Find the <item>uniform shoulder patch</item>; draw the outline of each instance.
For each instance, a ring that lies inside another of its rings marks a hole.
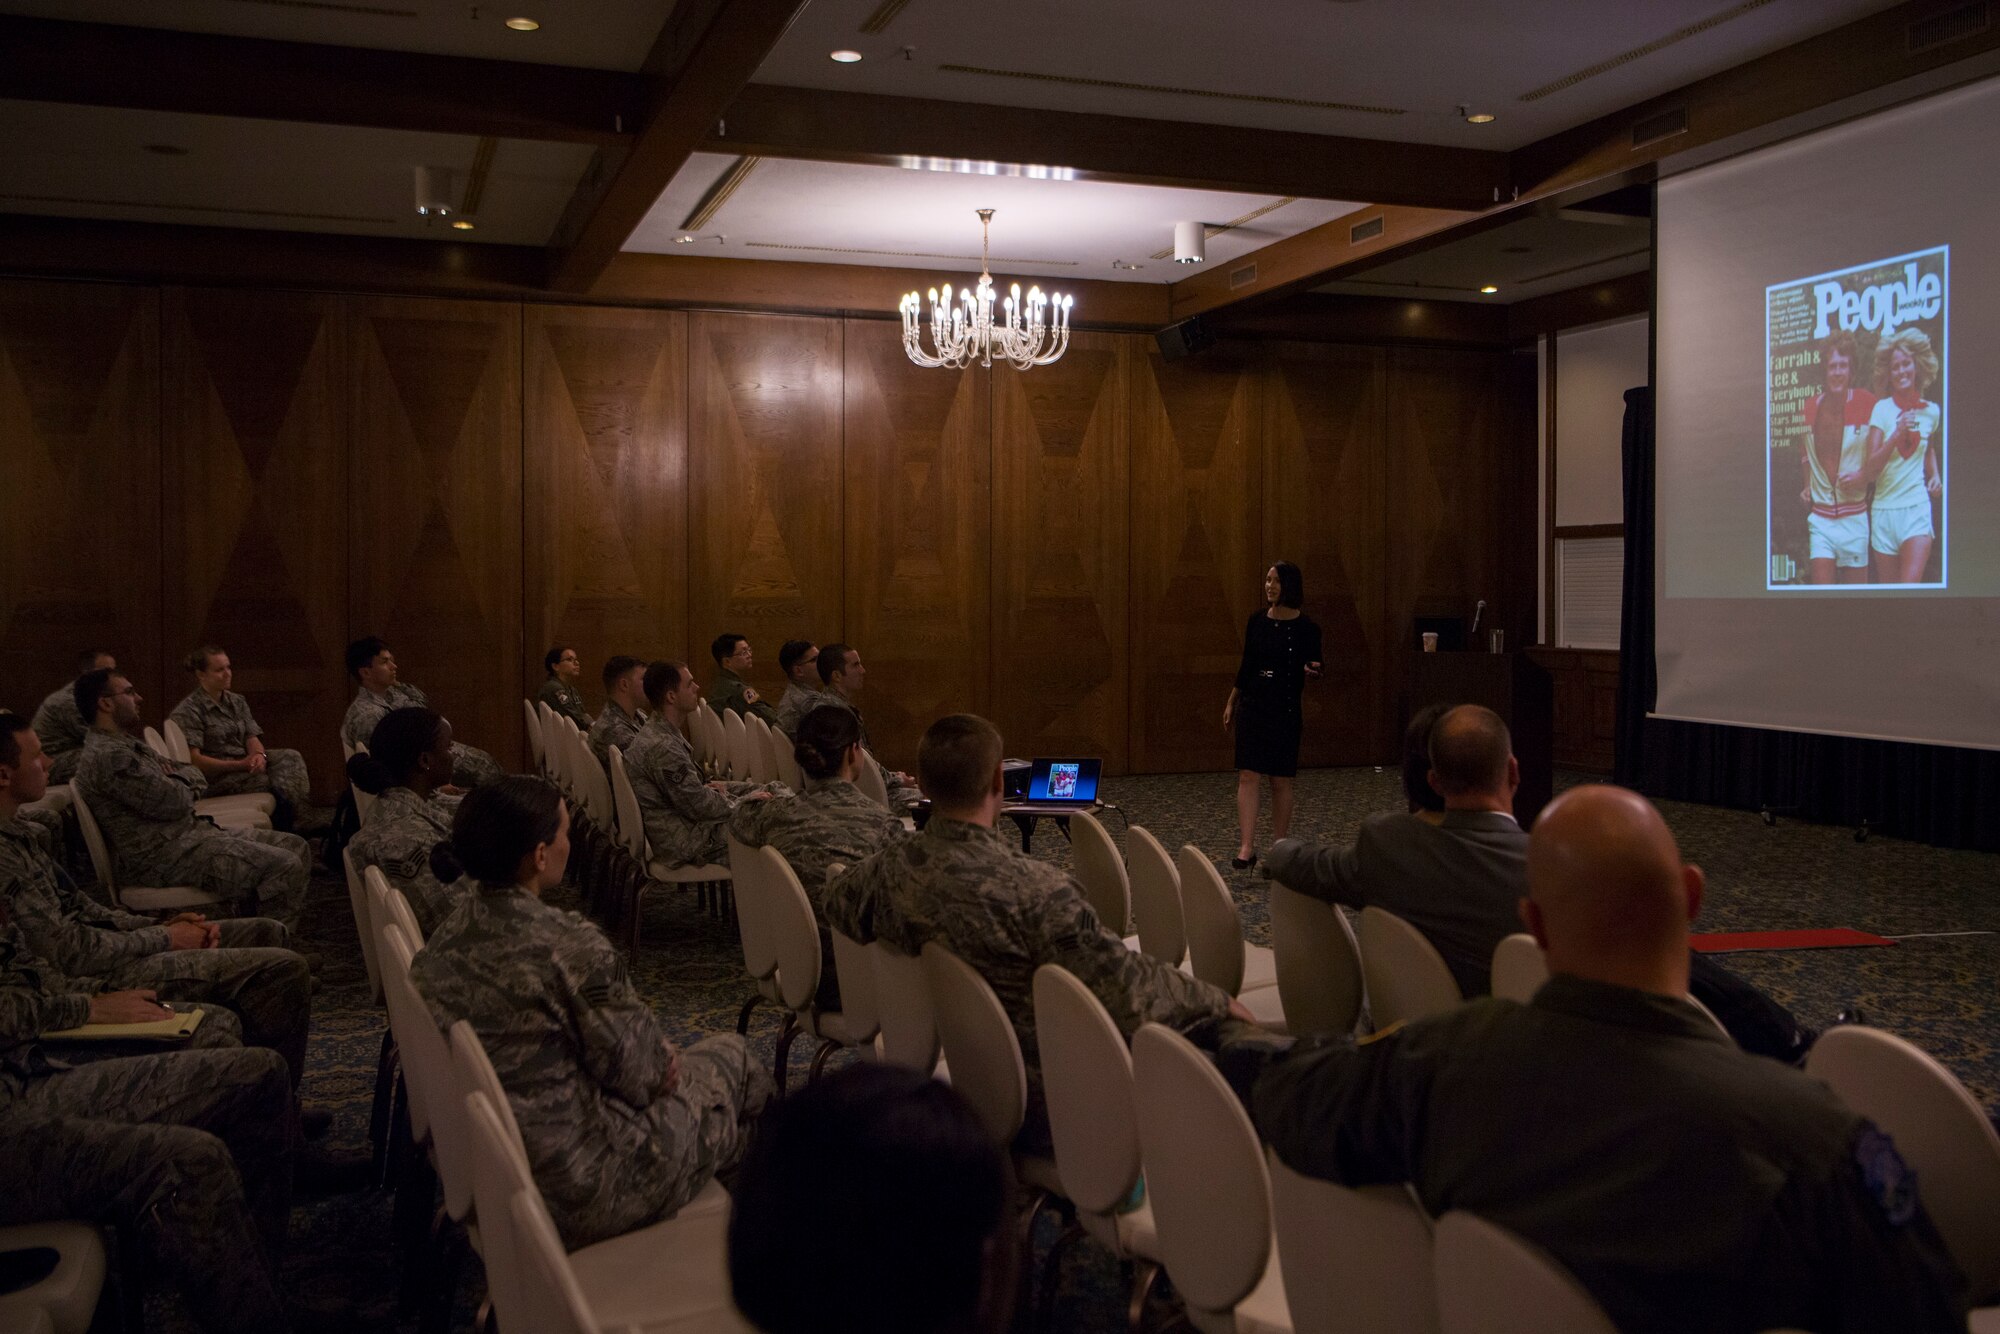
[[[1902,1227],[1914,1217],[1918,1202],[1917,1174],[1902,1158],[1890,1136],[1871,1125],[1863,1128],[1856,1136],[1853,1153],[1867,1193],[1892,1226]]]

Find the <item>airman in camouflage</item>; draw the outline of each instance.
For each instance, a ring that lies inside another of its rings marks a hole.
[[[749,640],[742,635],[727,633],[716,638],[710,649],[719,669],[715,687],[708,693],[711,706],[720,714],[725,708],[742,715],[755,715],[771,726],[779,722],[778,712],[747,682],[744,676],[754,668],[753,651]]]
[[[673,866],[727,864],[724,828],[741,798],[768,790],[762,785],[738,782],[705,783],[685,737],[663,713],[646,724],[625,756],[627,774],[639,803],[652,857]]]
[[[429,707],[423,690],[400,682],[393,653],[381,639],[371,636],[350,643],[345,654],[346,667],[358,686],[357,693],[346,714],[341,727],[341,739],[351,749],[366,746],[377,724],[391,711],[405,707]],[[453,745],[454,769],[451,781],[460,787],[470,787],[499,779],[504,773],[497,761],[483,750],[455,741]]]
[[[408,787],[396,786],[380,792],[368,820],[347,844],[359,872],[373,865],[407,898],[427,938],[453,910],[463,896],[462,887],[440,884],[429,864],[432,847],[450,837],[452,810],[441,802],[423,797]]]
[[[48,695],[37,708],[31,723],[51,761],[49,782],[59,784],[71,782],[80,762],[87,728],[76,707],[72,684],[66,684]]]
[[[821,692],[793,682],[787,684],[777,709],[778,716],[776,724],[787,736],[796,736],[798,726],[803,717],[821,702]]]
[[[537,692],[537,700],[547,705],[558,714],[567,717],[581,729],[588,731],[592,724],[592,719],[585,706],[584,699],[573,683],[582,670],[580,660],[574,648],[551,649],[544,662],[548,674]]]
[[[648,723],[645,710],[635,709],[629,712],[615,700],[607,698],[604,708],[590,728],[587,739],[590,750],[609,771],[609,747],[617,746],[622,754],[629,755],[642,729]]]
[[[1225,992],[1153,957],[1132,951],[1097,919],[1079,884],[1061,869],[1023,853],[1010,839],[991,827],[934,814],[921,833],[902,838],[853,867],[826,887],[822,906],[831,928],[865,944],[878,939],[911,956],[935,939],[957,954],[992,985],[1019,1037],[1029,1080],[1029,1109],[1019,1142],[1028,1149],[1046,1148],[1048,1141],[1032,995],[1032,978],[1039,965],[1054,963],[1070,971],[1094,993],[1127,1037],[1149,1020],[1180,1029],[1226,1017],[1231,1001]]]
[[[522,1133],[531,1168],[564,1242],[571,1250],[668,1217],[690,1200],[717,1172],[735,1165],[745,1145],[746,1129],[772,1093],[771,1077],[734,1033],[705,1039],[677,1052],[628,980],[623,957],[595,926],[517,887],[482,884],[467,893],[414,959],[412,979],[442,1029],[462,1018],[471,1022],[494,1065]]]
[[[232,767],[221,769],[203,769],[210,796],[271,792],[293,812],[310,801],[310,780],[304,756],[295,749],[265,747],[261,741],[262,731],[243,695],[227,690],[214,697],[199,687],[183,698],[169,715],[185,735],[190,751]],[[262,770],[253,762],[261,755]]]
[[[197,886],[227,899],[254,897],[263,914],[289,924],[295,921],[307,888],[309,850],[304,840],[293,834],[264,829],[226,831],[194,815],[195,786],[136,735],[99,726],[91,729],[75,781],[102,831],[119,878],[136,884]],[[137,694],[128,692],[118,699],[120,728],[137,723]],[[124,678],[113,676],[111,684],[131,690]]]

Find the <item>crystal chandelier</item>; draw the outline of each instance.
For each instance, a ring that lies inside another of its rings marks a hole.
[[[906,353],[920,367],[961,369],[974,363],[991,367],[996,357],[1020,370],[1053,363],[1066,352],[1073,297],[1056,294],[1045,295],[1038,286],[1031,286],[1024,301],[1019,283],[1011,284],[1010,293],[1001,304],[1005,319],[994,322],[996,292],[988,268],[988,241],[994,209],[976,210],[982,222],[982,271],[975,287],[962,287],[956,304],[952,286],[929,289],[931,335],[935,353],[926,352],[922,345],[921,302],[918,292],[907,292],[899,302]]]

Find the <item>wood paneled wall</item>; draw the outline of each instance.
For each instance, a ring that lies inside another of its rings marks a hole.
[[[1502,351],[1239,341],[1169,364],[1146,336],[1084,333],[1054,367],[930,372],[911,365],[888,321],[278,292],[0,282],[0,433],[7,455],[0,603],[0,702],[28,708],[62,679],[77,648],[101,641],[127,659],[155,718],[187,688],[176,658],[205,639],[227,647],[274,743],[306,749],[323,796],[339,790],[335,727],[352,692],[340,656],[349,637],[378,632],[466,739],[524,765],[520,707],[550,643],[579,649],[593,705],[596,667],[612,652],[687,658],[710,681],[709,638],[728,629],[753,638],[758,688],[779,695],[778,645],[795,635],[854,643],[871,669],[865,708],[882,757],[906,769],[929,719],[963,709],[993,716],[1016,754],[1099,753],[1113,770],[1227,769],[1233,747],[1219,720],[1265,563],[1282,555],[1305,568],[1309,609],[1326,630],[1328,675],[1308,692],[1305,764],[1382,762],[1394,755],[1402,655],[1415,614],[1467,615],[1479,596],[1517,644],[1526,644],[1533,601],[1533,362]]]

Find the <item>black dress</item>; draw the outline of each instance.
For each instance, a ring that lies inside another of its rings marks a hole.
[[[1301,699],[1306,663],[1323,661],[1321,628],[1306,614],[1285,620],[1273,619],[1262,608],[1251,616],[1245,630],[1243,655],[1235,683],[1238,697],[1234,715],[1236,768],[1272,776],[1291,777],[1296,774],[1302,726]]]

